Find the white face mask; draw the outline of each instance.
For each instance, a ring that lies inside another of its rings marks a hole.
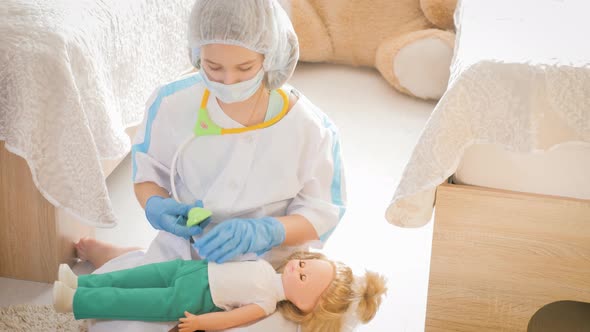
[[[260,69],[258,73],[251,79],[233,84],[225,84],[212,81],[208,78],[206,73],[202,70],[203,74],[202,76],[206,86],[211,92],[215,96],[225,103],[233,103],[243,101],[249,98],[260,88],[264,75],[263,69]]]

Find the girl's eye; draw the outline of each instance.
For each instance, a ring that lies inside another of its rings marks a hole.
[[[209,66],[209,69],[212,71],[218,71],[222,68],[220,67],[215,67]]]
[[[306,279],[306,275],[304,274],[300,274],[300,279],[301,281],[305,281]]]
[[[305,262],[300,260],[299,263],[299,267],[303,268],[304,266],[305,268]]]
[[[240,72],[241,71],[245,72],[251,70],[253,67],[254,66],[251,66],[247,68],[240,68]]]

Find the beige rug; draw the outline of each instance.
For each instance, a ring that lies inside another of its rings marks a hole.
[[[0,307],[0,331],[51,331],[73,331],[77,332],[82,331],[88,331],[84,320],[76,321],[72,314],[66,314],[56,313],[51,305],[36,305],[22,304],[20,305],[14,305],[6,307]]]

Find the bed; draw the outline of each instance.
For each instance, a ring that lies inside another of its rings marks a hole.
[[[71,242],[84,235],[92,235],[94,227],[114,227],[117,222],[104,180],[130,150],[130,137],[143,116],[145,100],[158,85],[173,79],[190,67],[186,48],[185,25],[193,0],[160,1],[142,0],[122,1],[9,0],[0,2],[0,107],[0,276],[39,281],[52,282],[59,262],[73,263],[74,251]]]
[[[434,227],[426,322],[427,331],[524,331],[533,314],[547,304],[561,300],[590,302],[590,113],[590,45],[584,41],[590,26],[585,16],[590,9],[590,3],[583,1],[528,0],[515,2],[508,0],[489,1],[463,0],[458,3],[455,15],[457,38],[448,89],[435,108],[412,154],[386,213],[388,222],[401,227],[419,227],[429,222],[434,214]]]

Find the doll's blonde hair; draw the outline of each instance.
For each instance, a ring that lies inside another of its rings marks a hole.
[[[375,272],[367,271],[363,277],[354,277],[351,268],[339,262],[330,261],[325,255],[320,253],[304,252],[296,252],[290,256],[278,267],[277,271],[282,272],[287,262],[291,260],[301,259],[305,260],[316,259],[325,260],[333,265],[335,273],[334,279],[328,287],[322,294],[318,303],[312,311],[307,313],[301,310],[288,300],[281,301],[277,305],[277,309],[287,319],[300,324],[305,332],[340,332],[343,326],[343,321],[347,319],[346,315],[354,315],[363,323],[369,322],[375,315],[382,301],[382,297],[387,290],[385,278]],[[358,304],[354,313],[348,310]]]

